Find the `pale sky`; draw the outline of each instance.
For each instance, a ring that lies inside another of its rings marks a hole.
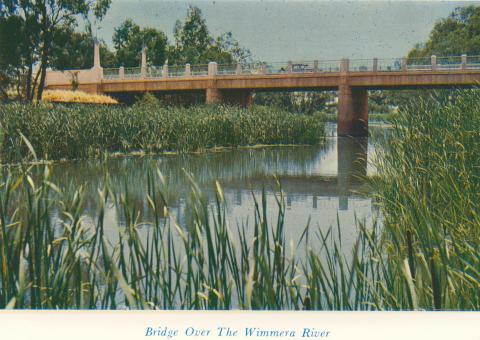
[[[174,23],[177,19],[184,20],[189,3],[201,8],[211,33],[216,36],[224,32],[231,31],[236,39],[244,46],[250,49],[256,58],[267,61],[301,60],[353,58],[383,58],[404,56],[415,43],[425,41],[435,22],[439,19],[447,16],[456,7],[480,2],[424,1],[280,1],[196,0],[192,1],[172,0],[113,0],[112,5],[98,32],[99,37],[111,45],[112,30],[127,18],[131,18],[141,26],[151,26],[163,30],[171,40]]]

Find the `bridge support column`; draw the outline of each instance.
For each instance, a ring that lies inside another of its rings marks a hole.
[[[338,95],[337,132],[338,136],[349,136],[364,137],[368,136],[368,91],[365,89],[352,87],[347,84],[342,84],[339,86]]]

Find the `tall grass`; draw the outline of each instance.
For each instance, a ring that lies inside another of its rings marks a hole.
[[[70,106],[47,104],[31,105],[9,104],[0,106],[0,121],[3,139],[0,141],[2,162],[20,161],[28,154],[22,135],[29,140],[38,157],[44,159],[73,159],[93,157],[105,153],[141,151],[148,152],[177,151],[194,151],[214,147],[262,144],[318,144],[324,135],[322,122],[310,117],[292,114],[274,109],[255,107],[248,111],[237,107],[217,106],[203,106],[191,108],[167,108],[155,105],[135,105],[131,107],[93,106],[76,105]]]
[[[314,221],[306,225],[300,239],[291,242],[286,238],[284,218],[286,213],[283,194],[277,195],[278,215],[273,221],[267,218],[266,194],[256,197],[250,234],[244,225],[228,225],[223,191],[217,182],[214,206],[210,204],[193,179],[187,207],[191,217],[181,226],[170,213],[167,182],[159,171],[148,170],[146,201],[153,217],[150,221],[142,221],[140,211],[131,201],[128,188],[120,194],[111,190],[108,171],[98,193],[100,199],[92,225],[82,213],[86,195],[83,187],[65,190],[51,182],[49,167],[34,176],[29,169],[15,175],[5,174],[0,186],[0,308],[90,308],[233,309],[398,310],[474,310],[480,309],[479,212],[479,108],[478,91],[450,97],[439,96],[422,102],[401,113],[395,124],[393,140],[379,167],[379,177],[373,180],[384,217],[381,225],[366,226],[358,222],[358,238],[349,253],[342,248],[341,224],[324,231],[315,227]],[[103,226],[106,204],[117,204],[125,222],[113,234]]]
[[[380,157],[383,161],[380,180],[375,183],[385,216],[385,227],[396,250],[396,256],[406,259],[412,286],[412,299],[416,299],[419,305],[437,309],[455,308],[460,305],[470,309],[480,306],[480,290],[478,285],[480,275],[480,94],[478,90],[435,93],[431,98],[420,100],[405,108],[395,120],[390,146]]]

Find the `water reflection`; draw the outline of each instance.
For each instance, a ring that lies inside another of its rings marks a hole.
[[[252,149],[239,149],[201,154],[169,155],[154,157],[130,157],[100,161],[87,161],[59,164],[53,167],[52,180],[64,187],[84,185],[87,195],[85,211],[92,219],[96,217],[98,190],[106,183],[105,170],[109,171],[108,180],[114,192],[128,196],[129,201],[140,213],[140,219],[146,221],[153,219],[148,207],[147,192],[149,177],[154,175],[157,167],[165,177],[168,189],[166,199],[179,224],[185,224],[191,213],[187,207],[191,186],[187,173],[191,174],[210,200],[214,197],[214,181],[218,180],[223,187],[228,210],[228,218],[231,226],[243,225],[254,218],[254,195],[260,196],[263,187],[267,190],[268,216],[275,223],[278,210],[274,195],[279,191],[277,180],[285,194],[287,212],[285,218],[287,235],[294,239],[300,236],[309,218],[313,226],[324,228],[337,225],[337,219],[342,227],[342,234],[352,239],[356,236],[355,217],[370,223],[376,212],[363,177],[376,171],[367,161],[375,152],[374,139],[327,138],[326,144],[322,146],[270,147]],[[105,228],[114,228],[125,223],[122,211],[112,202],[106,212]]]

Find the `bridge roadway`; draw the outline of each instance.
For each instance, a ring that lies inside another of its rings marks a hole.
[[[86,70],[48,71],[46,82],[46,89],[70,89],[75,85],[79,90],[96,93],[116,94],[130,92],[157,92],[178,93],[192,91],[205,91],[206,103],[225,103],[248,106],[252,103],[252,92],[261,91],[338,90],[338,135],[361,136],[368,136],[368,91],[373,89],[444,88],[469,87],[478,85],[480,78],[480,58],[463,55],[451,57],[435,57],[416,59],[389,59],[322,61],[295,63],[261,63],[246,65],[218,65],[214,62],[204,65],[185,65],[185,67],[147,67],[146,54],[143,50],[141,66],[136,68],[103,69],[100,65],[99,49],[96,44],[94,56],[94,68]]]

